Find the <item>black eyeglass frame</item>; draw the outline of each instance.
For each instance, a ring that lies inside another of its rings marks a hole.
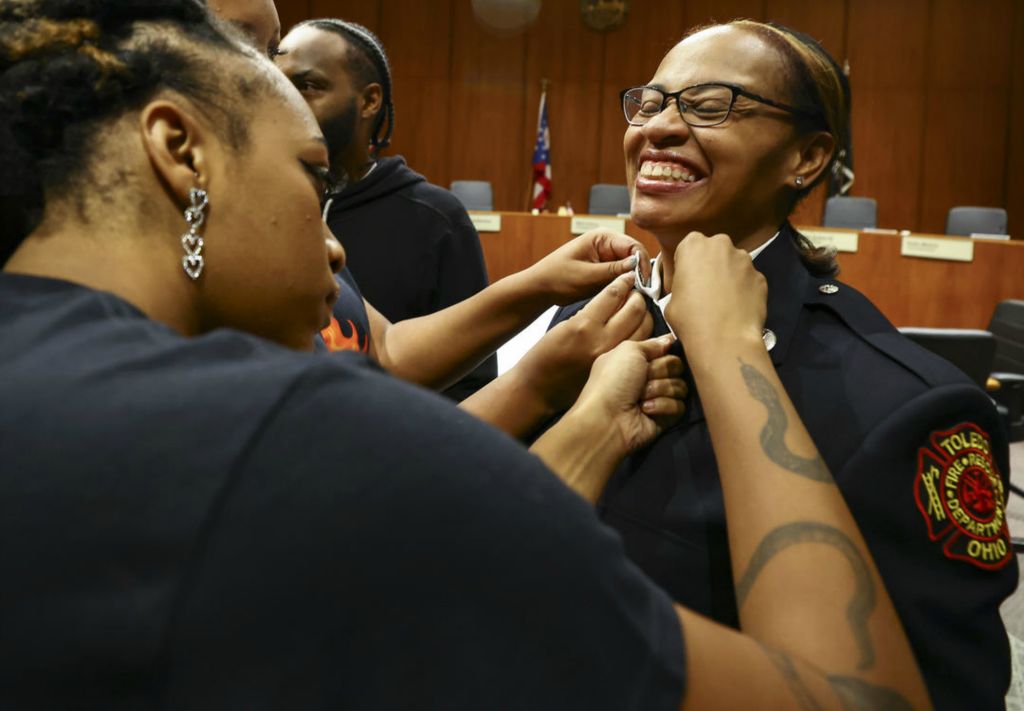
[[[639,89],[659,91],[663,98],[658,113],[649,117],[648,121],[656,115],[663,113],[668,104],[669,99],[674,99],[679,114],[683,121],[692,126],[701,128],[717,126],[725,122],[730,116],[736,100],[737,96],[743,96],[757,102],[785,111],[794,115],[810,119],[815,119],[821,117],[818,112],[804,110],[784,103],[772,100],[745,89],[737,85],[724,82],[707,82],[686,87],[675,92],[667,92],[656,86],[646,85],[624,89],[620,93],[620,103],[628,124],[634,126],[641,126],[647,123],[634,123],[626,113],[625,97],[628,92]],[[689,107],[685,102],[681,102],[680,98],[683,93],[704,87],[721,87],[729,89],[732,93],[728,108],[722,119],[711,124],[701,124],[694,126],[687,118],[684,106]]]

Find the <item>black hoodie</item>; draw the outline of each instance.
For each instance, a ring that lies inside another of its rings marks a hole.
[[[367,301],[393,323],[432,313],[464,300],[487,286],[488,280],[479,238],[463,206],[451,193],[426,181],[424,177],[409,168],[401,156],[381,158],[369,175],[334,195],[327,216],[327,224],[346,249],[348,267]],[[496,358],[493,354],[475,370],[444,393],[456,400],[464,399],[496,376]]]

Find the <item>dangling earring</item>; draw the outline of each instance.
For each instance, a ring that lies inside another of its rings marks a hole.
[[[198,233],[205,221],[205,211],[209,203],[206,191],[198,188],[192,188],[189,193],[190,205],[184,212],[185,220],[189,227],[188,232],[182,235],[181,243],[185,253],[182,259],[182,266],[187,276],[194,281],[198,279],[204,268],[204,260],[202,253],[204,242],[202,238]]]
[[[797,188],[802,188],[804,183],[804,180],[802,176],[797,176],[795,179],[795,184]]]

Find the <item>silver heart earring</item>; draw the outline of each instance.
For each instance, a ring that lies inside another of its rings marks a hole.
[[[797,176],[795,179],[795,183],[797,187],[798,188],[802,188],[804,184],[804,178],[801,176]]]
[[[185,254],[182,258],[182,266],[187,276],[194,281],[198,279],[204,268],[205,262],[202,252],[204,244],[203,238],[198,233],[205,221],[206,216],[205,211],[209,204],[208,196],[205,190],[197,188],[192,188],[189,193],[190,205],[184,212],[185,221],[188,225],[188,232],[182,235],[181,242]]]

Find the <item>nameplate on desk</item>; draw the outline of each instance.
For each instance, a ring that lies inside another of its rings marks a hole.
[[[468,212],[470,218],[477,232],[501,232],[501,214],[488,213]]]
[[[625,233],[625,219],[620,218],[582,217],[573,217],[571,221],[571,234],[576,235],[592,230],[599,229],[622,233]]]
[[[859,242],[858,239],[859,235],[855,232],[848,232],[828,230],[807,229],[803,229],[799,231],[805,236],[817,247],[833,247],[839,252],[845,252],[854,253],[858,251]]]
[[[901,237],[901,255],[908,256],[952,261],[973,262],[974,244],[968,239],[951,239],[924,237],[911,235]]]

